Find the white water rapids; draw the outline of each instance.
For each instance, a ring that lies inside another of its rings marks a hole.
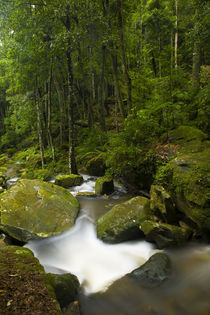
[[[100,291],[104,291],[113,282],[143,264],[154,252],[152,245],[144,241],[126,242],[119,244],[109,245],[97,239],[94,221],[91,217],[89,209],[84,206],[73,228],[61,235],[42,240],[35,241],[31,241],[25,246],[31,249],[44,267],[47,272],[62,273],[69,272],[77,276],[86,294],[90,294]],[[92,180],[85,182],[82,186],[74,188],[74,194],[78,191],[93,191],[94,183]]]

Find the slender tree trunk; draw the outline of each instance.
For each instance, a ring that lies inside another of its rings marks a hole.
[[[48,141],[52,152],[52,156],[54,162],[55,160],[55,151],[52,137],[51,128],[51,117],[52,99],[52,59],[51,62],[49,76],[48,88],[47,103],[47,127]]]
[[[59,110],[59,138],[60,139],[59,141],[61,146],[63,143],[63,135],[64,119],[64,111],[62,97],[62,91],[60,89],[59,84],[56,78],[54,78],[54,83],[56,90],[58,98]]]
[[[198,91],[199,90],[200,82],[200,40],[198,32],[197,32],[195,36],[194,42],[193,59],[192,76],[192,87],[194,91]]]
[[[39,140],[39,144],[40,152],[41,159],[42,169],[44,168],[44,149],[43,138],[42,121],[41,117],[40,100],[40,95],[37,87],[36,90],[34,94],[35,102],[36,106],[37,118],[37,128]]]
[[[122,117],[124,118],[126,117],[124,107],[121,93],[119,83],[117,71],[116,57],[115,57],[112,52],[111,55],[112,68],[114,81],[115,87],[115,92],[117,99],[118,106],[120,110]]]
[[[175,0],[175,7],[176,13],[175,28],[175,35],[174,50],[174,55],[175,69],[177,69],[178,65],[178,0]]]
[[[122,62],[122,68],[126,86],[127,92],[127,97],[128,113],[130,113],[132,106],[132,95],[131,80],[129,76],[127,63],[126,58],[125,49],[124,32],[123,27],[122,8],[122,0],[117,0],[118,18],[118,26],[120,38],[120,51]]]
[[[100,89],[100,95],[99,112],[99,117],[101,129],[104,131],[106,130],[105,121],[105,116],[104,99],[104,77],[105,63],[106,47],[103,43],[102,48],[102,67],[101,72]]]
[[[73,94],[73,73],[72,66],[71,49],[70,28],[70,7],[71,6],[67,5],[66,16],[66,20],[65,25],[68,32],[67,47],[66,55],[67,59],[68,79],[68,88],[67,105],[68,119],[69,139],[69,167],[70,173],[74,174],[78,174],[77,169],[75,157],[75,146],[74,119],[74,115]]]
[[[143,8],[142,1],[140,1],[140,23],[139,38],[139,70],[141,70],[142,60],[143,43]]]

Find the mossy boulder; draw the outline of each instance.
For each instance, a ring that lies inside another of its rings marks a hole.
[[[72,196],[70,192],[63,188],[50,183],[43,182],[38,180],[28,180],[24,179],[21,180],[9,190],[1,194],[0,203],[0,229],[9,235],[18,240],[25,242],[38,237],[47,237],[58,234],[67,230],[73,226],[79,211],[79,204],[77,199]]]
[[[139,229],[139,225],[145,220],[150,218],[149,200],[144,197],[135,197],[123,203],[116,205],[104,215],[98,219],[97,224],[97,236],[104,241],[110,243],[116,243],[129,240],[134,239],[141,236],[140,230]]]
[[[76,196],[78,197],[82,197],[93,198],[97,197],[96,193],[92,192],[78,192]]]
[[[61,314],[61,310],[59,304],[56,299],[53,287],[50,284],[47,279],[44,269],[40,264],[38,260],[29,249],[16,246],[8,246],[0,248],[0,269],[1,287],[0,310],[1,314],[54,314],[54,315]]]
[[[169,138],[178,148],[177,154],[165,165],[159,168],[156,177],[155,183],[164,186],[171,195],[176,205],[177,210],[183,214],[187,219],[188,225],[191,221],[191,226],[196,228],[198,232],[204,235],[208,235],[210,228],[210,166],[209,162],[210,158],[210,148],[209,141],[205,140],[207,136],[201,131],[195,128],[191,127],[182,126],[170,133],[169,134]]]
[[[140,267],[131,272],[128,276],[136,281],[143,287],[149,288],[153,288],[158,286],[168,279],[171,273],[172,268],[171,267],[171,262],[168,256],[164,253],[157,253],[153,255],[152,255],[146,263]]]
[[[67,307],[71,302],[75,301],[79,291],[80,285],[79,281],[78,281],[77,277],[69,273],[64,274],[60,275],[54,274],[48,273],[50,274],[47,274],[49,282],[52,286],[54,289],[56,296],[57,299],[61,307],[62,308]]]
[[[189,238],[192,233],[193,232],[189,229],[184,228],[173,225],[162,223],[155,222],[151,220],[145,220],[140,226],[140,230],[145,234],[147,242],[148,241],[150,241],[156,243],[156,244],[159,249],[166,248],[172,246],[178,246],[186,242]]]
[[[151,209],[154,213],[156,215],[168,223],[173,223],[177,222],[176,207],[174,202],[172,199],[171,195],[166,190],[164,187],[157,185],[152,185],[150,191],[150,207]]]
[[[106,194],[108,195],[114,192],[114,185],[113,180],[111,176],[102,176],[104,177],[100,177],[96,180],[95,187],[95,192],[97,195],[101,195]]]
[[[5,176],[1,175],[0,176],[0,185],[2,188],[6,188],[6,180]]]
[[[68,175],[64,175],[60,174],[61,175],[57,175],[55,180],[55,184],[63,187],[66,188],[74,186],[78,186],[82,184],[83,182],[83,177],[80,175],[72,174]]]
[[[104,160],[101,158],[96,157],[98,158],[93,158],[90,160],[88,162],[86,166],[88,174],[92,176],[104,176],[106,168],[105,165]]]
[[[1,185],[0,188],[0,194],[4,192],[5,190]]]

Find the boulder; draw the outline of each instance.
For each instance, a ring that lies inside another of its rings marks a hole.
[[[105,166],[104,160],[101,158],[96,157],[98,158],[93,158],[90,160],[88,162],[86,166],[88,174],[92,176],[104,176],[106,167]]]
[[[0,194],[4,192],[5,190],[1,185],[0,188]]]
[[[150,191],[150,207],[154,214],[164,220],[165,222],[170,223],[176,223],[177,221],[177,217],[175,204],[172,199],[170,194],[166,190],[164,187],[157,185],[152,185]]]
[[[42,237],[47,237],[58,234],[67,230],[73,226],[79,211],[79,204],[77,199],[72,196],[70,192],[63,188],[50,183],[43,182],[38,180],[30,180],[22,179],[14,186],[9,190],[1,194],[0,203],[0,230],[18,240],[22,242],[27,242],[31,239]]]
[[[68,175],[64,175],[60,174],[61,175],[57,175],[55,179],[55,184],[63,187],[66,188],[74,186],[78,186],[82,184],[83,182],[83,177],[80,175],[72,174]]]
[[[59,304],[56,299],[53,287],[50,284],[47,279],[44,269],[40,264],[38,260],[29,249],[17,246],[9,246],[0,248],[0,269],[1,287],[0,310],[0,314],[52,314],[56,315],[61,314],[61,310]]]
[[[170,194],[173,198],[177,209],[183,216],[182,220],[186,222],[196,229],[198,233],[204,236],[208,236],[210,228],[210,187],[209,182],[210,166],[209,162],[210,158],[210,150],[209,141],[206,140],[207,136],[201,131],[195,128],[187,126],[182,126],[170,132],[168,136],[169,140],[177,147],[177,154],[166,164],[158,169],[155,182],[159,185],[163,186]]]
[[[62,309],[68,306],[71,302],[75,301],[79,291],[80,285],[79,281],[78,281],[77,277],[69,273],[60,275],[54,274],[49,273],[48,276],[49,283],[51,284],[54,289],[56,296],[57,299]]]
[[[98,195],[102,195],[106,194],[108,195],[114,192],[114,185],[113,180],[111,176],[102,176],[104,177],[100,177],[96,180],[95,187],[95,193]]]
[[[164,223],[158,223],[151,220],[145,220],[140,226],[140,230],[145,234],[147,242],[148,241],[155,242],[157,246],[159,249],[166,248],[172,246],[178,246],[182,244],[187,241],[192,233],[192,231],[188,229],[168,224]]]
[[[2,188],[6,188],[6,178],[2,175],[0,175],[0,185]]]
[[[157,253],[153,255],[152,255],[147,262],[140,267],[131,272],[131,273],[127,275],[136,281],[143,287],[149,288],[153,288],[158,286],[168,279],[171,272],[171,262],[168,256],[164,253]]]
[[[143,233],[140,233],[139,226],[143,221],[150,218],[149,200],[144,197],[135,197],[123,203],[116,205],[104,215],[98,219],[97,224],[97,236],[104,241],[110,243],[116,243],[133,239],[139,237]]]
[[[78,197],[82,197],[93,198],[98,196],[93,192],[78,192],[76,196]]]

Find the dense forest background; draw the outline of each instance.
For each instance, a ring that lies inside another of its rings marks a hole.
[[[142,176],[150,181],[155,167],[165,162],[166,156],[159,146],[161,140],[170,130],[182,125],[196,126],[206,133],[209,129],[209,75],[210,47],[209,32],[210,26],[209,7],[208,0],[94,0],[0,0],[0,150],[29,165],[25,177],[39,177],[43,179],[53,173],[64,172],[78,173],[78,168],[90,166],[91,160],[96,160],[105,166],[112,176],[122,176],[134,183]]]

